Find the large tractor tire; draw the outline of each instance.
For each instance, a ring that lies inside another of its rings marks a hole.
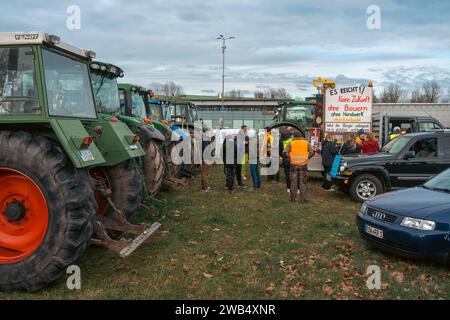
[[[143,159],[143,164],[146,184],[147,190],[149,196],[154,197],[158,193],[162,186],[164,181],[166,170],[166,166],[163,153],[159,147],[154,140],[149,140],[147,144],[144,146],[144,150],[146,153]]]
[[[48,139],[23,132],[0,131],[0,291],[22,290],[37,291],[58,279],[83,253],[90,243],[95,221],[96,205],[87,171],[75,168],[58,146],[52,143]]]
[[[143,198],[143,189],[142,172],[135,159],[130,159],[112,167],[98,167],[90,170],[91,177],[100,182],[105,183],[107,188],[111,189],[111,199],[117,209],[123,212],[128,221],[132,221],[137,214]],[[100,192],[96,191],[95,194],[95,198],[98,204],[97,215],[111,215],[114,210],[109,204],[107,200],[102,196]]]
[[[177,165],[172,162],[172,158],[171,157],[173,148],[176,146],[176,143],[171,143],[168,148],[168,162],[170,163],[169,166],[170,175],[173,177],[177,178],[181,178],[182,174],[181,174],[183,166],[184,165],[180,164]]]

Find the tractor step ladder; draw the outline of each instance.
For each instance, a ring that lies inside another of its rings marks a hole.
[[[98,246],[102,246],[114,252],[123,258],[127,257],[133,253],[136,249],[144,243],[158,230],[161,225],[158,221],[150,225],[146,224],[135,225],[128,222],[123,212],[116,208],[111,198],[111,193],[109,189],[105,188],[106,186],[102,184],[96,184],[96,190],[100,191],[107,200],[113,211],[109,216],[98,216],[97,219],[94,230],[94,236],[91,240],[91,243]],[[119,240],[115,240],[110,237],[107,230],[129,233],[139,235],[131,241],[123,238]]]
[[[164,186],[175,189],[179,189],[186,186],[187,184],[187,182],[185,178],[180,179],[178,178],[172,177],[168,177],[163,181]]]

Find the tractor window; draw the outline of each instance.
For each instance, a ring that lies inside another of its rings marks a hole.
[[[132,115],[136,117],[142,118],[146,118],[147,116],[146,111],[145,104],[142,97],[139,93],[135,92],[131,92],[132,108]]]
[[[119,89],[119,98],[121,114],[124,114],[125,116],[126,112],[125,108],[126,106],[125,95],[125,91],[123,89]]]
[[[97,111],[101,113],[112,115],[120,115],[121,103],[120,104],[117,82],[115,78],[109,78],[104,75],[96,74],[91,72],[91,76]]]
[[[161,105],[157,104],[149,104],[150,117],[152,120],[156,120],[159,121],[163,120],[162,110],[161,109]]]
[[[53,116],[60,116],[86,118],[96,118],[95,108],[88,68],[87,64],[47,50],[42,50],[43,59],[49,114]]]
[[[286,116],[286,120],[294,122],[306,128],[309,127],[313,127],[315,123],[315,106],[295,106],[287,108]]]
[[[21,47],[19,48],[0,48],[0,115],[9,114],[41,114],[41,109],[36,94],[36,89],[34,67],[34,54],[31,47]]]

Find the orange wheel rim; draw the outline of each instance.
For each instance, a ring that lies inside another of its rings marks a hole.
[[[14,169],[0,167],[0,264],[5,264],[17,262],[25,259],[34,253],[42,243],[45,237],[47,231],[49,219],[48,206],[44,195],[39,186],[28,176]]]

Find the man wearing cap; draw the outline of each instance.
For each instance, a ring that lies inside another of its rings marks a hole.
[[[402,135],[402,132],[400,127],[396,126],[395,128],[394,126],[393,132],[389,137],[391,141],[395,139],[399,136]]]

